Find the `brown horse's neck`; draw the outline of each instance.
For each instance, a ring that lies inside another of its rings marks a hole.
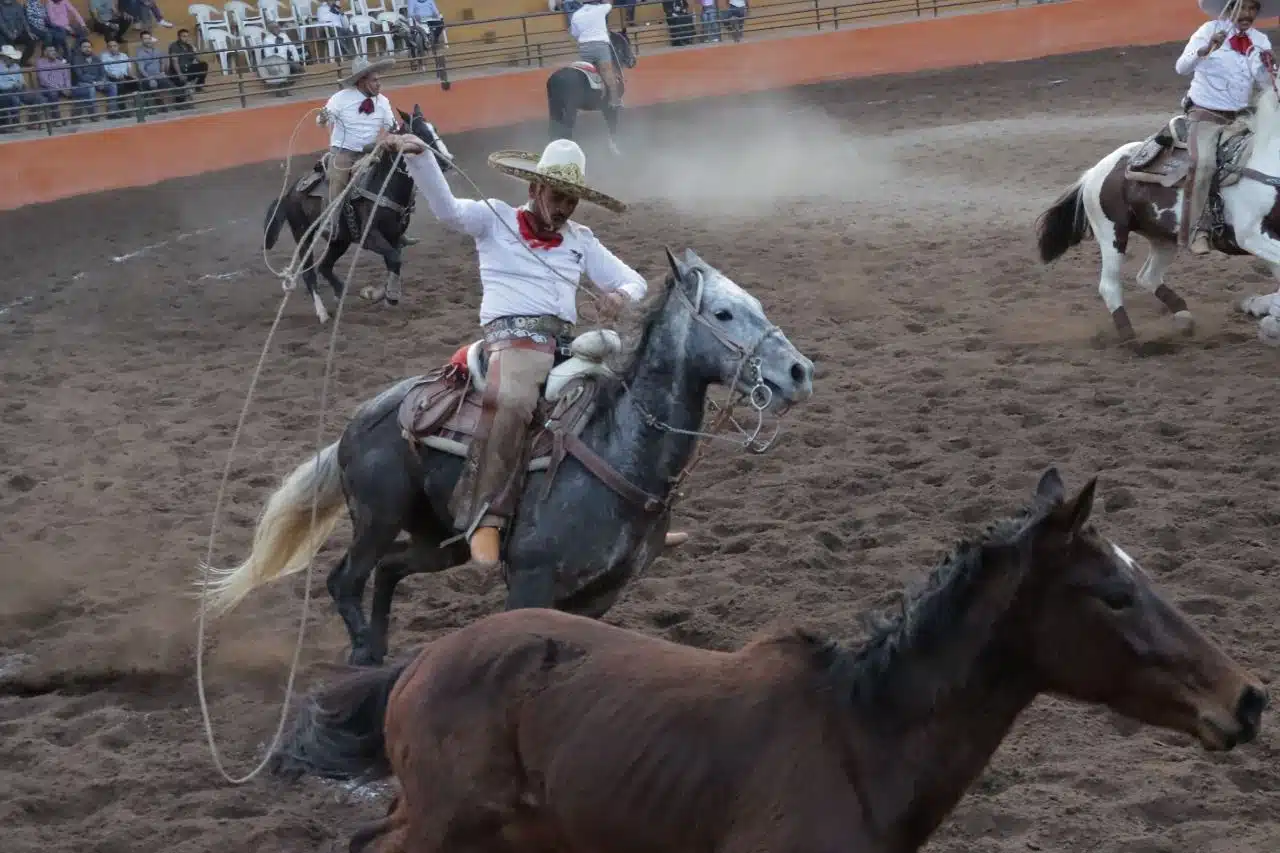
[[[885,729],[881,715],[894,709],[855,711],[855,718],[866,717],[866,725],[855,722],[852,765],[865,814],[888,851],[915,851],[923,845],[981,774],[1019,715],[1035,697],[1037,691],[1025,681],[1010,674],[1006,660],[988,666],[978,665],[967,684],[954,690],[938,701],[932,713],[907,724]]]

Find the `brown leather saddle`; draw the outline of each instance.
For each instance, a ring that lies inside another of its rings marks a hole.
[[[529,471],[548,471],[544,494],[548,491],[563,458],[570,454],[618,494],[644,512],[656,512],[665,507],[665,500],[643,491],[626,480],[580,440],[579,435],[595,412],[600,380],[616,377],[604,360],[620,351],[621,339],[611,330],[592,330],[576,337],[560,355],[568,355],[553,367],[531,422],[526,455]],[[446,364],[422,376],[404,397],[396,415],[403,434],[410,443],[465,458],[479,423],[487,362],[481,340],[459,348]]]
[[[1155,183],[1165,187],[1177,187],[1186,180],[1195,161],[1189,146],[1190,128],[1188,117],[1184,114],[1177,114],[1157,132],[1148,137],[1129,159],[1125,172],[1126,179],[1142,182]],[[1244,124],[1238,121],[1225,127],[1219,139],[1214,191],[1238,182],[1241,176],[1238,166],[1247,161],[1252,146],[1253,134]]]

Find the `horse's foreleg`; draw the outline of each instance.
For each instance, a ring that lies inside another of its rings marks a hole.
[[[318,271],[332,287],[336,298],[341,298],[344,291],[344,283],[334,274],[334,268],[337,262],[343,255],[351,243],[344,240],[335,240],[328,243],[326,250],[318,266]]]
[[[383,256],[388,273],[385,294],[386,301],[392,305],[397,305],[401,297],[401,252],[399,246],[392,246]]]
[[[1175,327],[1184,334],[1189,335],[1194,331],[1194,320],[1185,300],[1164,282],[1165,274],[1172,264],[1178,250],[1176,242],[1151,240],[1150,245],[1150,252],[1137,276],[1138,284],[1156,296],[1173,316]]]
[[[369,656],[375,665],[381,665],[388,649],[389,618],[395,590],[399,582],[412,575],[436,573],[463,563],[468,559],[468,549],[454,547],[443,549],[433,542],[415,540],[405,554],[394,558],[382,558],[375,571],[367,649]]]
[[[1262,318],[1270,316],[1280,317],[1280,289],[1272,293],[1252,294],[1243,298],[1238,304],[1239,309],[1243,312],[1257,318]],[[1280,283],[1280,264],[1267,262],[1268,267],[1273,277]]]

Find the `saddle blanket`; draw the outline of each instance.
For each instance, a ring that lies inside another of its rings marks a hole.
[[[594,89],[600,90],[604,87],[603,78],[594,64],[583,60],[570,63],[569,67],[582,71],[587,78],[590,86]]]

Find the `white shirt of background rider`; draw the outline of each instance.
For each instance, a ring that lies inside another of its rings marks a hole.
[[[359,108],[367,96],[354,87],[340,90],[329,98],[324,108],[328,115],[328,125],[330,129],[330,146],[356,152],[375,142],[381,130],[395,128],[396,118],[388,97],[379,93],[374,99],[373,113],[360,113]]]
[[[1175,65],[1175,70],[1182,75],[1194,75],[1187,94],[1197,106],[1212,110],[1237,111],[1248,107],[1254,85],[1270,85],[1270,75],[1261,59],[1261,52],[1271,50],[1271,44],[1267,36],[1252,26],[1246,31],[1253,45],[1247,56],[1242,55],[1230,46],[1229,41],[1236,31],[1236,24],[1216,18],[1205,23],[1193,34]],[[1225,32],[1226,43],[1202,58],[1197,55],[1198,51],[1209,44],[1216,32]]]
[[[531,249],[521,240],[516,208],[499,199],[489,199],[492,209],[482,201],[455,198],[433,153],[405,156],[406,166],[434,216],[446,226],[471,236],[476,242],[482,288],[480,319],[481,325],[504,316],[554,315],[569,323],[577,323],[575,288],[568,282],[578,283],[583,273],[596,287],[605,292],[620,290],[635,300],[642,299],[648,290],[644,278],[610,252],[587,227],[569,220],[561,229],[564,240],[559,246],[548,249]],[[552,273],[541,261],[551,266],[559,275]]]
[[[572,15],[570,23],[570,34],[577,44],[596,42],[610,43],[608,24],[608,17],[613,7],[611,3],[603,2],[599,3],[586,3]]]

